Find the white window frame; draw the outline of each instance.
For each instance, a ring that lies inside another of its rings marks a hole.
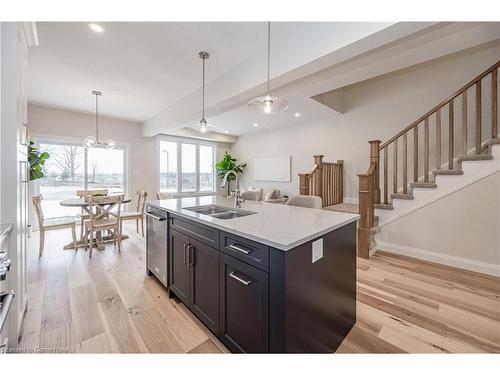
[[[177,144],[177,192],[168,192],[174,197],[182,197],[205,196],[213,195],[217,193],[216,183],[217,183],[215,166],[217,151],[217,143],[215,142],[175,136],[159,135],[156,141],[156,187],[158,192],[160,192],[160,142],[162,141],[173,142]],[[196,146],[196,190],[191,192],[182,192],[182,144],[192,144]],[[213,180],[214,182],[212,191],[200,191],[200,165],[199,160],[200,146],[208,146],[212,147],[213,157]]]
[[[32,134],[33,140],[37,147],[41,143],[50,143],[60,145],[82,145],[83,140],[80,138],[57,136],[48,135]],[[128,143],[115,142],[116,148],[124,150],[124,193],[125,197],[129,197],[130,181],[130,171],[129,167],[130,163],[130,144]],[[88,188],[87,152],[84,150],[84,191]],[[35,193],[39,193],[39,180],[36,180],[34,186]]]

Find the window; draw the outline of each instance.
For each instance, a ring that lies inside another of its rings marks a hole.
[[[215,176],[214,155],[216,148],[215,144],[204,142],[170,138],[159,138],[159,191],[188,195],[192,195],[215,192]]]
[[[126,194],[126,147],[120,147],[109,149],[93,148],[86,150],[81,144],[48,140],[40,140],[37,145],[41,151],[47,151],[50,155],[44,166],[45,177],[38,182],[39,192],[43,195],[42,206],[46,218],[74,217],[80,214],[80,208],[63,207],[58,203],[62,200],[76,197],[76,190],[99,189],[108,189],[110,194]]]

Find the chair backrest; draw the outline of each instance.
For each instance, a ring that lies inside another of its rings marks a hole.
[[[137,212],[144,214],[145,208],[145,204],[148,193],[145,191],[137,191],[138,198],[137,205]]]
[[[160,200],[164,199],[168,199],[172,198],[172,194],[171,193],[163,192],[157,192],[156,195],[157,195],[157,199]]]
[[[110,215],[114,216],[119,220],[121,212],[121,204],[123,199],[123,195],[105,196],[95,196],[89,195],[85,198],[89,203],[90,208],[89,213],[91,224],[95,221],[106,218]],[[117,210],[114,212],[110,211],[117,206]]]
[[[302,195],[291,196],[290,199],[285,203],[288,205],[298,206],[302,207],[322,209],[322,201],[321,197],[316,196]]]
[[[43,198],[41,194],[37,194],[39,195],[34,195],[32,198],[33,205],[37,216],[40,228],[43,226],[44,219],[43,210],[42,212],[41,202]]]
[[[107,196],[108,194],[108,189],[95,189],[91,190],[77,190],[76,195],[81,198],[87,196],[91,195],[94,196]]]
[[[246,191],[242,193],[242,197],[246,200],[253,201],[260,201],[262,197],[262,189],[257,189],[259,190],[252,190]]]

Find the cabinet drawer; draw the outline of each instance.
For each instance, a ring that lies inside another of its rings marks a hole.
[[[224,252],[247,263],[267,272],[269,269],[269,247],[265,245],[225,232],[220,232],[220,249]]]
[[[174,229],[187,235],[192,238],[197,240],[210,246],[217,248],[219,247],[219,230],[211,227],[188,220],[182,219],[175,215],[170,215],[170,228]]]

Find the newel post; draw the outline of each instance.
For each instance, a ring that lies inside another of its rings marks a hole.
[[[367,174],[359,174],[359,210],[360,218],[358,224],[358,243],[357,256],[367,259],[369,255],[370,227],[370,201],[373,197],[370,197],[370,176]]]
[[[323,167],[322,160],[324,156],[325,155],[315,155],[313,156],[314,160],[314,164],[318,167],[314,174],[314,180],[315,178],[314,187],[314,195],[322,198],[323,193],[322,188],[323,190]]]
[[[307,173],[299,173],[299,194],[302,195],[310,195],[309,188],[310,190],[309,183],[309,174]]]
[[[379,148],[381,141],[379,140],[369,140],[370,148],[370,163],[375,162],[376,166],[374,173],[374,179],[373,183],[374,187],[374,203],[376,204],[380,203],[380,180],[379,182],[380,176],[380,153]]]

